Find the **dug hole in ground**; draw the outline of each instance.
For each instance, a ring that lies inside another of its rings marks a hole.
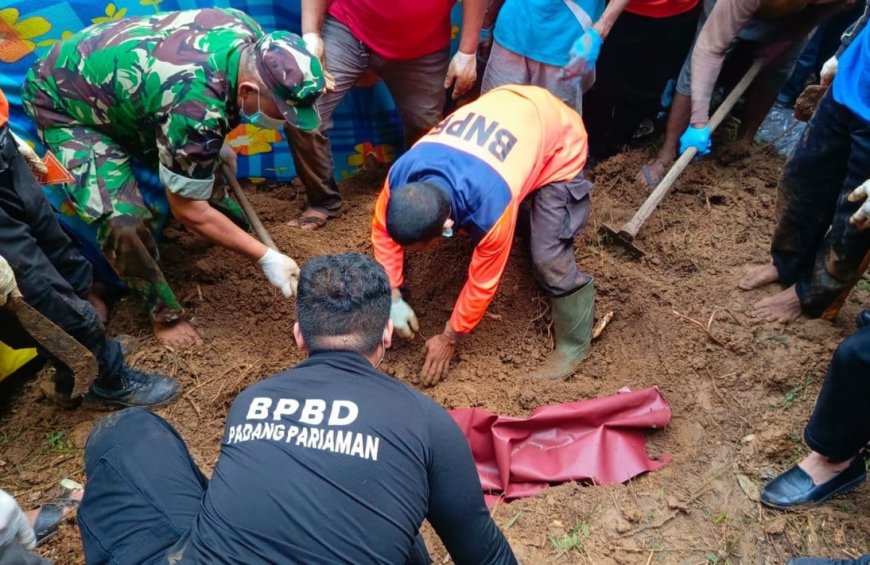
[[[642,475],[622,486],[558,485],[534,497],[496,506],[492,512],[522,563],[783,563],[792,555],[856,556],[870,550],[870,490],[867,486],[817,508],[787,513],[766,509],[750,498],[756,489],[805,455],[801,435],[834,348],[852,330],[861,304],[870,304],[870,281],[863,279],[833,323],[804,319],[788,326],[751,319],[751,303],[779,289],[776,285],[747,293],[735,286],[747,263],[766,261],[773,224],[776,184],[784,159],[769,150],[732,151],[723,146],[716,156],[692,164],[638,236],[648,255],[640,261],[601,240],[599,225],[624,223],[648,194],[632,180],[649,156],[641,150],[622,154],[600,164],[595,172],[591,225],[577,243],[578,264],[596,277],[598,316],[612,310],[616,314],[576,376],[565,382],[533,382],[524,377],[538,365],[550,347],[547,300],[534,284],[528,252],[522,242],[516,245],[497,296],[477,331],[463,342],[448,379],[424,392],[448,408],[481,407],[501,414],[524,416],[540,405],[611,395],[621,388],[659,387],[671,405],[674,419],[666,429],[649,435],[648,450],[653,455],[669,452],[674,460],[658,472]],[[295,307],[264,281],[258,267],[175,228],[166,235],[161,258],[168,277],[206,342],[199,350],[171,350],[155,343],[140,301],[127,297],[116,307],[109,324],[110,333],[142,337],[130,363],[180,379],[185,389],[177,403],[157,411],[181,432],[198,464],[209,475],[218,454],[226,411],[238,391],[303,359],[291,341]],[[0,486],[16,495],[25,509],[66,476],[83,482],[82,448],[93,423],[105,414],[91,409],[64,412],[42,396],[38,383],[30,383],[7,402],[0,427]],[[315,233],[286,227],[304,199],[287,185],[257,187],[247,193],[281,249],[301,263],[315,255],[353,250],[370,253],[370,220],[381,177],[365,173],[341,186],[347,203],[343,216]],[[472,245],[459,237],[433,250],[408,256],[408,299],[417,311],[424,338],[441,331],[464,280]],[[411,383],[422,363],[422,338],[411,343],[396,339],[380,368]],[[73,521],[39,551],[62,565],[84,563],[78,531]],[[430,527],[423,530],[436,564],[450,561]]]

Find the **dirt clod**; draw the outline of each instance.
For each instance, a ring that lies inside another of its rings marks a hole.
[[[813,114],[819,102],[827,91],[828,87],[824,87],[820,85],[808,85],[798,97],[795,103],[794,112],[795,119],[805,122],[809,121]]]

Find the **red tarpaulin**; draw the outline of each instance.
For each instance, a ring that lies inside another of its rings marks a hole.
[[[539,407],[527,418],[500,416],[479,408],[451,410],[451,414],[470,443],[483,489],[487,494],[498,494],[509,500],[534,495],[553,483],[572,481],[590,481],[596,484],[622,483],[643,472],[657,470],[671,460],[667,453],[659,460],[650,459],[645,449],[646,431],[665,427],[670,421],[671,413],[669,405],[656,387],[633,392],[628,391],[602,398]]]

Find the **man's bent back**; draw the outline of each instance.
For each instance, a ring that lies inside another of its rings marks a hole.
[[[294,329],[297,344],[311,355],[304,363],[243,390],[230,409],[219,459],[210,482],[198,481],[192,461],[184,462],[185,447],[166,449],[167,443],[181,443],[167,423],[143,412],[122,413],[111,426],[101,422],[90,439],[86,459],[89,482],[79,515],[89,563],[92,555],[85,532],[114,527],[107,519],[112,495],[118,492],[98,482],[108,460],[141,476],[139,457],[147,459],[150,451],[130,443],[155,440],[152,460],[167,456],[178,471],[155,470],[154,475],[172,477],[175,484],[155,484],[147,477],[138,478],[134,491],[158,498],[154,509],[175,505],[159,499],[180,483],[187,483],[185,497],[196,503],[187,526],[173,518],[156,531],[141,531],[143,527],[122,519],[145,538],[163,536],[166,542],[157,552],[176,563],[258,562],[345,563],[401,563],[429,561],[417,532],[424,519],[430,520],[456,563],[515,563],[514,555],[486,509],[468,443],[446,411],[424,395],[375,369],[390,341],[393,327],[389,319],[390,287],[384,270],[371,259],[358,253],[312,259],[303,269],[299,284],[298,321]],[[140,420],[125,439],[121,437],[125,418]],[[106,525],[90,523],[93,516],[103,516]],[[120,535],[103,535],[104,539],[125,542]],[[167,521],[156,512],[153,524]],[[125,508],[115,507],[116,518]]]

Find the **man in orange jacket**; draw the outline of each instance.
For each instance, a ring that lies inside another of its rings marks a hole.
[[[416,315],[402,297],[404,249],[419,250],[435,244],[440,237],[451,237],[455,228],[478,239],[465,283],[444,331],[426,341],[426,358],[421,375],[424,384],[433,384],[445,376],[457,342],[478,325],[495,294],[510,253],[521,202],[530,200],[530,243],[536,279],[551,296],[556,346],[543,367],[533,374],[534,378],[559,379],[571,376],[589,351],[593,318],[594,288],[592,277],[578,271],[574,255],[573,238],[586,227],[592,186],[581,174],[587,155],[587,137],[580,115],[542,88],[514,85],[497,88],[451,114],[423,137],[393,165],[376,204],[372,235],[375,258],[385,267],[394,293],[391,315],[397,334],[410,339],[418,329]]]

